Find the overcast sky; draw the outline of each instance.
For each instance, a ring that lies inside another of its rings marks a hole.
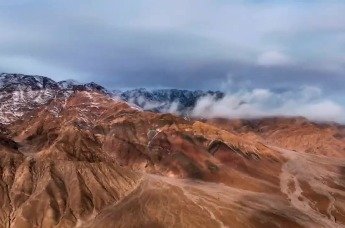
[[[285,91],[310,86],[320,89],[324,95],[344,105],[345,89],[345,1],[319,0],[298,1],[260,0],[163,0],[90,1],[84,0],[12,0],[0,2],[0,72],[12,72],[45,75],[57,80],[70,78],[82,81],[94,81],[112,89],[141,87],[158,88],[217,89],[228,91],[242,89],[268,89],[274,91]]]

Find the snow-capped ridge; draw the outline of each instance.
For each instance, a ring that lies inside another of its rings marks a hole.
[[[59,98],[66,99],[77,91],[82,91],[95,92],[104,94],[108,94],[108,91],[103,87],[95,83],[89,83],[83,84],[73,80],[68,80],[57,82],[47,77],[41,76],[35,76],[19,74],[14,74],[2,73],[0,76],[0,123],[4,124],[8,124],[21,118],[25,114],[43,105],[47,104],[55,98]]]
[[[49,78],[44,76],[32,75],[16,74],[6,73],[0,73],[0,91],[5,90],[9,92],[24,90],[43,90],[47,89],[56,90],[64,90],[79,91],[77,90],[86,91],[96,91],[104,93],[110,93],[103,87],[93,82],[84,84],[79,82],[75,80],[70,79],[57,82]]]
[[[128,102],[131,106],[141,110],[146,110],[165,113],[176,113],[186,115],[194,108],[199,99],[205,96],[211,96],[218,100],[224,97],[224,93],[217,91],[207,91],[195,90],[197,91],[174,89],[155,89],[151,90],[142,88],[124,91],[115,90],[111,92],[102,86],[94,82],[87,83],[83,83],[73,80],[65,80],[57,82],[45,76],[33,76],[21,74],[12,74],[2,73],[0,76],[0,123],[7,124],[21,118],[25,113],[48,103],[54,99],[59,98],[66,99],[76,92],[80,91],[95,92],[100,93],[110,98],[119,99]]]
[[[117,91],[113,92],[114,96],[119,97],[124,100],[128,102],[136,105],[146,110],[158,112],[168,112],[184,114],[188,113],[192,109],[193,109],[197,102],[201,97],[208,96],[214,96],[216,100],[223,98],[225,94],[219,91],[184,90],[176,89],[163,89],[149,90],[142,88],[121,92]]]
[[[61,89],[72,89],[73,87],[73,86],[82,84],[78,82],[78,81],[70,79],[67,80],[59,81],[58,84],[59,85]]]
[[[31,90],[52,89],[58,89],[58,86],[56,82],[48,77],[35,75],[34,76],[21,74],[13,74],[3,73],[1,74],[0,75],[0,90],[14,91],[19,90]]]

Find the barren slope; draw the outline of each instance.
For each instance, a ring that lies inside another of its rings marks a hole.
[[[231,120],[219,119],[207,120],[207,122],[226,130],[242,135],[247,138],[250,137],[255,140],[259,140],[267,144],[272,144],[282,148],[319,155],[323,155],[332,157],[345,158],[345,126],[334,123],[318,123],[312,122],[302,117],[294,117],[290,118],[282,117],[273,117],[271,118],[267,118],[247,120],[239,119]]]

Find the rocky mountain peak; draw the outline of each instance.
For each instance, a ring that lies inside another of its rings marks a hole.
[[[23,115],[40,106],[47,104],[54,99],[59,98],[67,98],[72,94],[79,91],[84,91],[95,92],[104,94],[108,94],[108,91],[103,87],[93,82],[84,84],[73,80],[68,80],[57,82],[47,77],[32,75],[16,74],[2,73],[0,76],[0,123],[7,124],[20,119]]]
[[[53,80],[47,77],[34,75],[36,76],[18,74],[14,74],[2,73],[0,76],[0,90],[5,90],[9,92],[12,92],[18,90],[32,90],[53,89],[59,89],[59,87],[57,83]]]

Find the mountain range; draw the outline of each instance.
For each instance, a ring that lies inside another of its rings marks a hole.
[[[71,80],[56,82],[46,77],[15,74],[1,74],[0,82],[0,227],[345,227],[345,125],[333,123],[316,123],[302,117],[274,117],[255,119],[209,119],[191,118],[184,115],[203,96],[223,97],[224,93],[180,90],[150,90],[141,89],[126,91],[109,91],[96,83],[81,84]],[[179,104],[173,108],[183,115],[170,114],[172,103]]]
[[[17,119],[27,112],[37,107],[48,103],[56,98],[67,98],[72,94],[79,91],[92,91],[101,93],[115,99],[120,99],[126,101],[143,109],[143,110],[166,113],[167,112],[175,112],[181,114],[188,114],[193,108],[201,97],[206,96],[212,96],[220,100],[225,94],[219,91],[195,91],[172,89],[167,89],[147,90],[143,88],[124,91],[115,90],[111,91],[93,82],[84,84],[73,80],[66,80],[57,82],[47,77],[41,76],[34,76],[18,74],[10,74],[2,73],[0,76],[0,100],[2,104],[0,108],[0,123],[8,123]]]

